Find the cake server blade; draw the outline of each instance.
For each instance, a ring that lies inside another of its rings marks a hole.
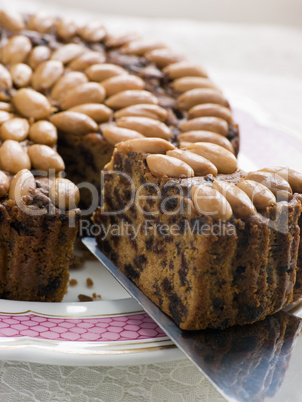
[[[228,401],[268,401],[300,400],[302,393],[299,389],[302,382],[301,353],[297,363],[295,357],[296,353],[292,353],[293,349],[302,351],[301,320],[293,315],[282,311],[257,323],[240,327],[233,327],[223,330],[185,331],[179,329],[177,325],[148,298],[100,251],[94,238],[83,238],[83,242],[86,246],[128,292],[143,308],[183,353],[188,357]],[[289,398],[294,389],[298,389],[299,399]]]

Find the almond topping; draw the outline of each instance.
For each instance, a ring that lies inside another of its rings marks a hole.
[[[121,50],[126,53],[140,56],[145,54],[146,52],[158,49],[166,48],[166,46],[160,42],[143,40],[135,40],[137,41],[132,41],[123,46]]]
[[[139,104],[159,104],[157,97],[147,91],[141,90],[128,90],[119,93],[108,98],[105,102],[105,104],[113,109],[119,109],[127,107],[132,105]]]
[[[105,98],[105,91],[102,85],[94,82],[87,82],[89,83],[84,83],[74,88],[69,92],[65,95],[61,102],[62,109],[69,109],[75,106],[80,105],[87,103],[101,103]]]
[[[292,169],[281,167],[267,167],[265,168],[260,170],[260,171],[264,171],[272,173],[276,173],[289,183],[291,187],[293,192],[302,193],[302,174]]]
[[[108,97],[116,94],[123,91],[128,90],[135,90],[144,89],[145,87],[145,82],[140,78],[133,75],[117,75],[119,76],[112,77],[104,81],[102,81],[102,85],[105,89],[106,93]]]
[[[224,181],[214,181],[212,187],[221,193],[227,200],[231,206],[234,214],[241,218],[244,217],[256,214],[256,210],[252,202],[246,193],[238,187],[231,183]]]
[[[2,124],[1,129],[1,138],[3,141],[6,140],[14,140],[20,142],[26,139],[28,135],[29,129],[29,124],[27,120],[22,118],[13,118],[9,120]]]
[[[104,39],[106,35],[106,31],[102,23],[98,20],[92,20],[87,23],[84,27],[80,29],[80,34],[85,41],[94,42],[100,42]]]
[[[8,177],[4,172],[0,171],[0,197],[4,197],[7,193],[9,189],[10,185],[10,181]]]
[[[100,63],[104,63],[106,58],[105,54],[98,51],[87,51],[77,58],[76,58],[67,66],[71,69],[77,71],[82,71],[86,70],[89,66]]]
[[[35,70],[38,66],[40,64],[46,61],[50,58],[51,54],[49,47],[40,45],[42,46],[37,46],[32,49],[30,53],[28,63],[33,70]]]
[[[103,104],[91,103],[86,103],[88,104],[84,104],[76,106],[68,110],[72,111],[86,114],[88,116],[98,123],[101,123],[109,120],[109,119],[112,115],[112,110]]]
[[[178,136],[178,140],[180,144],[181,148],[188,146],[190,144],[184,144],[186,143],[207,142],[216,144],[221,146],[234,154],[234,150],[233,146],[229,140],[225,137],[219,134],[213,132],[207,131],[203,131],[199,130],[197,131],[191,131],[184,133],[183,133]]]
[[[48,100],[45,96],[40,93],[29,88],[21,88],[16,94],[13,98],[14,105],[19,112],[24,116],[28,118],[32,117],[37,120],[46,118],[52,113],[52,108]]]
[[[54,168],[56,172],[64,171],[65,167],[63,160],[57,152],[47,145],[36,144],[29,147],[28,152],[32,165],[35,169],[47,171]]]
[[[1,64],[0,65],[0,90],[6,91],[12,88],[12,80],[10,72]]]
[[[208,160],[200,156],[189,151],[185,151],[177,149],[169,151],[166,154],[173,157],[177,158],[183,161],[189,165],[194,171],[195,176],[204,176],[210,174],[215,175],[213,176],[217,175],[217,168]]]
[[[188,113],[188,116],[190,119],[200,117],[218,117],[225,120],[228,124],[232,124],[233,120],[231,110],[228,108],[221,105],[209,103],[207,103],[203,104],[197,105],[190,109]]]
[[[32,79],[32,84],[33,88],[39,91],[43,91],[52,87],[61,76],[64,72],[64,68],[62,62],[57,60],[48,60],[38,65],[38,66],[33,74]]]
[[[119,66],[112,64],[105,63],[101,64],[96,64],[92,65],[85,70],[85,72],[90,80],[93,81],[100,82],[108,79],[115,76],[122,75],[128,75],[128,72],[123,68]]]
[[[208,76],[205,70],[200,66],[186,61],[182,61],[174,64],[171,64],[163,69],[163,71],[167,74],[170,79],[174,79],[191,76],[192,77],[208,77]]]
[[[70,210],[76,208],[78,204],[80,199],[80,195],[78,187],[73,183],[69,180],[62,178],[56,178],[52,184],[50,190],[50,197],[53,203],[59,208],[65,210]]]
[[[21,169],[12,179],[10,185],[9,194],[9,198],[15,201],[20,208],[21,206],[23,196],[27,196],[33,194],[36,188],[36,182],[34,177],[32,173],[27,169]]]
[[[109,144],[114,145],[115,145],[120,142],[129,140],[137,138],[143,138],[143,135],[142,135],[136,131],[128,129],[116,127],[117,126],[107,126],[106,128],[102,129],[102,133],[104,138]]]
[[[214,221],[223,220],[229,220],[232,215],[232,209],[229,203],[226,199],[220,192],[213,188],[205,185],[198,186],[193,186],[191,189],[191,193],[193,204],[196,209],[199,213],[211,217]]]
[[[126,108],[121,109],[116,112],[115,111],[114,117],[117,119],[124,117],[145,117],[157,120],[164,121],[168,118],[168,114],[167,110],[157,105],[149,104],[139,104],[137,105],[133,105]]]
[[[242,180],[236,185],[247,194],[257,209],[262,210],[276,203],[276,199],[273,193],[265,186],[260,183],[250,180]]]
[[[229,174],[235,172],[237,168],[237,161],[234,155],[229,151],[219,145],[210,143],[199,142],[197,143],[193,143],[189,146],[187,148],[189,151],[197,154],[211,161],[217,168],[219,173]]]
[[[66,41],[70,40],[72,37],[76,35],[77,31],[78,28],[76,23],[71,19],[67,17],[64,17],[57,22],[56,27],[57,34],[58,36]]]
[[[51,57],[53,60],[57,60],[63,63],[64,64],[66,64],[70,62],[74,59],[80,56],[85,52],[88,50],[84,46],[73,43],[69,43],[69,44],[64,45],[56,50],[52,55]]]
[[[19,171],[23,169],[30,169],[31,165],[29,157],[27,153],[21,145],[17,141],[11,140],[7,140],[0,146],[0,162],[2,169],[7,171],[10,173],[15,174]]]
[[[126,141],[118,144],[116,149],[121,152],[125,152],[152,153],[158,154],[160,153],[165,154],[169,150],[176,149],[174,145],[165,140],[158,138],[140,138]]]
[[[180,178],[193,177],[194,173],[193,169],[186,163],[176,158],[170,156],[158,154],[147,155],[147,164],[151,172],[154,176],[161,177],[171,177]]]
[[[200,77],[190,77],[186,76],[188,77],[182,77],[177,79],[173,82],[171,84],[172,88],[177,92],[183,93],[193,89],[200,88],[212,88],[220,91],[216,85],[210,80],[208,78]]]
[[[43,120],[40,120],[31,125],[29,133],[29,136],[30,140],[37,143],[46,145],[51,146],[55,145],[57,141],[57,130],[56,128],[51,122]]]
[[[2,10],[0,12],[0,25],[9,30],[16,31],[24,30],[25,26],[22,14],[15,11],[5,10],[6,11]]]
[[[184,56],[173,53],[171,50],[165,48],[163,49],[158,49],[152,50],[146,53],[145,57],[148,61],[153,62],[160,67],[165,67],[173,63],[175,63],[184,60]]]
[[[190,120],[186,121],[180,124],[180,128],[182,132],[197,130],[203,130],[217,133],[226,136],[228,135],[229,129],[228,125],[225,120],[215,117],[200,117]]]
[[[26,64],[21,63],[17,63],[12,66],[10,70],[12,80],[15,86],[19,88],[27,86],[30,82],[32,77],[32,69]]]
[[[13,115],[4,110],[1,110],[0,108],[0,125],[5,122],[9,120],[13,117]]]
[[[135,130],[147,137],[157,137],[165,139],[171,139],[171,132],[168,126],[161,122],[156,120],[143,117],[124,117],[116,121],[117,126],[130,129]]]
[[[50,117],[50,121],[60,130],[64,132],[70,133],[74,135],[84,135],[94,131],[97,131],[98,127],[95,121],[85,114],[71,111],[67,111],[65,112],[61,112],[55,114]]]
[[[254,172],[249,172],[245,178],[247,180],[252,180],[260,183],[271,190],[272,193],[276,196],[277,202],[279,201],[288,200],[292,194],[292,190],[290,186],[287,181],[282,178],[281,176],[276,173],[271,173],[263,171],[258,171]]]
[[[68,73],[67,73],[60,78],[59,79],[54,86],[51,91],[51,98],[55,100],[61,101],[71,90],[80,85],[88,82],[86,75],[81,72],[73,71]]]
[[[177,108],[182,109],[188,110],[195,106],[199,104],[212,103],[219,104],[224,106],[229,107],[229,103],[221,93],[216,90],[212,89],[204,88],[197,88],[199,89],[194,89],[186,92],[179,96],[177,100]]]
[[[46,33],[50,31],[53,27],[55,23],[55,20],[53,16],[47,11],[40,10],[42,11],[39,11],[35,14],[31,15],[29,19],[27,28],[31,30],[40,32],[41,33]]]

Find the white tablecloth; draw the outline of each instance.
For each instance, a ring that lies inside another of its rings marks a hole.
[[[145,36],[163,39],[175,49],[184,53],[192,60],[202,63],[209,71],[211,75],[224,89],[226,93],[233,92],[250,98],[259,103],[269,111],[277,115],[289,124],[299,127],[302,133],[302,30],[262,25],[242,25],[210,23],[201,23],[183,20],[147,20],[109,16],[101,16],[110,29],[115,31],[136,30],[142,32]],[[0,402],[13,401],[106,401],[110,402],[125,401],[174,401],[208,401],[215,402],[224,400],[213,387],[187,359],[182,361],[123,367],[69,367],[13,362],[0,362]],[[92,16],[82,10],[75,9],[71,11],[63,7],[58,7],[58,2],[10,0],[9,4],[14,7],[28,11],[43,7],[55,11],[58,15],[67,12],[83,19]]]

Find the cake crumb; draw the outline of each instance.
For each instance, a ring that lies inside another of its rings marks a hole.
[[[86,283],[87,287],[91,287],[95,284],[94,283],[92,279],[88,277],[86,280]]]
[[[78,285],[78,281],[75,279],[70,279],[69,284],[69,285],[73,287],[74,286]]]
[[[93,298],[89,296],[83,294],[79,294],[81,295],[78,295],[78,298],[80,302],[84,302],[93,301]]]
[[[98,294],[94,293],[93,293],[92,297],[93,295],[93,299],[98,299],[98,300],[102,299],[102,296]]]

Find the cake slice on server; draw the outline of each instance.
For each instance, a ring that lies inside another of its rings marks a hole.
[[[94,221],[98,228],[96,239],[101,250],[153,301],[183,329],[194,330],[209,328],[223,328],[237,324],[241,325],[254,322],[276,312],[301,296],[300,280],[301,272],[297,265],[299,242],[301,207],[302,175],[294,171],[281,168],[267,168],[260,171],[247,173],[237,169],[237,162],[233,153],[218,145],[201,142],[187,145],[186,149],[177,149],[169,142],[156,138],[138,138],[117,144],[110,162],[104,169],[103,206],[94,214]]]

